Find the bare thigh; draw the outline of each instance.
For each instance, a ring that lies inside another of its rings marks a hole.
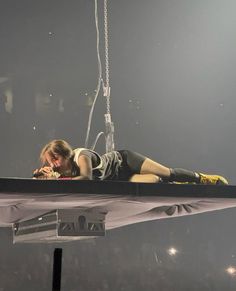
[[[161,180],[160,179],[158,176],[151,174],[134,174],[134,175],[130,177],[129,181],[131,182],[144,183],[157,183]]]
[[[141,167],[140,174],[151,174],[156,175],[162,178],[166,178],[170,177],[170,168],[169,168],[158,163],[148,158],[146,158]]]

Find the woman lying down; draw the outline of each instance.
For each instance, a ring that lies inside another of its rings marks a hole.
[[[40,155],[40,159],[42,163],[42,167],[34,171],[33,177],[37,179],[62,179],[85,180],[109,180],[154,183],[185,183],[204,184],[217,185],[215,184],[227,185],[228,181],[224,177],[217,175],[212,175],[200,173],[180,168],[169,168],[138,153],[127,150],[123,150],[113,151],[100,155],[96,152],[92,150],[84,148],[79,148],[73,149],[65,140],[53,140],[44,146]]]

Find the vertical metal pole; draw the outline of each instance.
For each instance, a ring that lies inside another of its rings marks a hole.
[[[60,291],[61,289],[61,277],[62,259],[62,250],[61,248],[57,248],[54,250],[53,267],[53,276],[52,291]]]

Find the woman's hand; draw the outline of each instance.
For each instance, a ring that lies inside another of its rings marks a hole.
[[[52,168],[53,167],[46,166],[39,169],[36,169],[33,173],[34,179],[50,179],[50,180],[54,179],[58,179],[60,176],[60,174],[59,173],[54,171]]]

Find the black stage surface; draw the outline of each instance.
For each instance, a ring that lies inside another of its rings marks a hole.
[[[236,207],[236,186],[223,186],[179,184],[153,184],[107,181],[87,181],[65,180],[42,180],[15,178],[0,178],[0,226],[12,226],[12,223],[19,222],[31,219],[53,210],[60,209],[72,209],[76,208],[88,211],[94,211],[105,214],[105,219],[106,229],[111,229],[135,223],[165,218],[195,214],[229,208]]]

